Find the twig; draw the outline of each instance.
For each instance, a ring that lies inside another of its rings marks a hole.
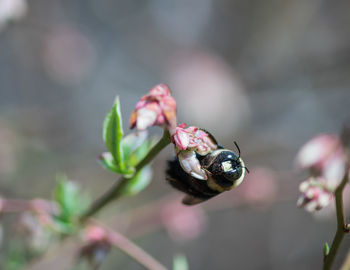
[[[41,199],[26,200],[22,199],[10,199],[0,198],[0,213],[19,213],[28,211],[43,212],[48,212],[52,213],[56,211],[57,209],[54,203],[50,201],[48,201]]]
[[[149,254],[141,248],[135,244],[127,238],[118,232],[110,229],[108,229],[110,243],[134,259],[134,260],[147,269],[152,270],[165,270],[168,269],[155,259]]]
[[[324,256],[324,261],[323,270],[330,270],[336,256],[338,250],[343,239],[345,235],[348,231],[347,225],[345,221],[344,213],[343,200],[343,190],[349,179],[349,166],[346,166],[345,170],[345,174],[342,181],[338,187],[335,192],[336,206],[337,226],[337,230],[335,235],[331,246],[329,252],[329,254]]]
[[[89,209],[83,214],[81,218],[81,222],[84,222],[86,219],[95,214],[100,210],[106,205],[112,201],[120,198],[123,193],[123,191],[129,180],[129,178],[123,177],[118,181],[108,190],[99,198],[95,201]],[[170,143],[170,135],[168,131],[164,130],[163,136],[159,141],[150,151],[136,166],[134,175],[138,173],[142,168],[151,162],[158,153]]]
[[[339,269],[342,270],[350,270],[350,251],[349,251],[345,260],[341,268]]]

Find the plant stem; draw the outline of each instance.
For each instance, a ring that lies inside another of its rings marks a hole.
[[[343,190],[349,179],[349,167],[347,166],[346,165],[344,178],[338,187],[335,192],[336,206],[337,226],[337,230],[330,248],[329,254],[324,256],[324,261],[323,270],[330,270],[331,268],[341,243],[345,235],[348,231],[347,225],[345,221],[344,213],[343,200]]]
[[[152,270],[166,270],[166,267],[164,266],[155,259],[141,248],[135,244],[127,238],[118,232],[109,230],[109,238],[112,244],[134,259],[134,260],[147,269]]]
[[[100,210],[106,205],[112,201],[120,198],[123,193],[123,191],[130,178],[123,177],[118,181],[108,190],[99,198],[94,202],[91,206],[82,216],[80,221],[83,222],[88,218],[96,213]],[[171,141],[169,132],[166,130],[164,130],[163,136],[158,142],[140,162],[136,166],[134,176],[143,168],[153,160],[158,153],[168,145]]]

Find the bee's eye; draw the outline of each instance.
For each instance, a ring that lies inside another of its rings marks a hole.
[[[241,176],[243,172],[243,170],[241,164],[230,160],[229,160],[221,163],[221,169],[223,173],[223,176],[228,180],[234,182],[234,181],[239,179]]]

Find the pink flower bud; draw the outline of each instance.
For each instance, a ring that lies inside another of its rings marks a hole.
[[[176,127],[174,134],[172,135],[172,139],[174,143],[177,150],[183,150],[194,151],[200,155],[206,155],[212,151],[217,149],[217,145],[215,141],[209,136],[209,134],[195,126],[191,126],[187,128],[185,122]]]
[[[345,172],[346,158],[345,151],[340,140],[340,138],[335,135],[329,134],[321,134],[312,139],[303,146],[299,152],[297,158],[297,162],[300,167],[310,169],[311,175],[316,177],[317,181],[321,181],[324,188],[333,193],[343,179]]]
[[[161,126],[165,126],[170,129],[174,129],[176,125],[176,102],[174,98],[170,95],[170,91],[168,87],[164,84],[159,84],[154,86],[147,95],[143,96],[137,104],[135,109],[130,118],[130,127],[131,129],[135,127],[139,130],[145,130],[147,127],[156,125]]]
[[[83,237],[85,241],[92,242],[105,241],[107,238],[108,240],[108,234],[106,231],[106,230],[99,226],[94,225],[90,225],[86,227],[83,233]]]
[[[325,185],[326,180],[322,178],[310,178],[309,180],[305,181],[300,184],[299,189],[302,194],[299,198],[297,202],[297,207],[304,207],[307,211],[312,212],[317,211],[315,210],[320,210],[330,204],[333,198],[333,194]]]
[[[202,180],[207,180],[207,176],[205,172],[201,167],[199,160],[197,158],[196,153],[200,155],[206,155],[212,151],[217,149],[217,145],[213,138],[206,132],[194,126],[191,126],[187,128],[185,122],[177,126],[174,133],[172,135],[172,140],[175,145],[175,150],[178,156],[180,164],[184,171],[196,178]]]
[[[320,171],[323,167],[328,158],[341,146],[340,140],[336,135],[330,134],[322,134],[315,137],[309,141],[304,145],[303,145],[298,154],[296,160],[298,165],[302,168],[310,168],[314,170]]]
[[[110,250],[111,246],[112,246],[110,238],[108,231],[101,227],[94,225],[90,225],[84,229],[83,234],[83,238],[85,242],[80,251],[80,257],[88,259],[88,260],[94,267],[98,267],[103,261]]]

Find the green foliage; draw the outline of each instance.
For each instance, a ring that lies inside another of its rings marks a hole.
[[[53,192],[53,199],[59,207],[59,213],[54,216],[54,226],[56,230],[64,234],[68,234],[73,230],[78,219],[82,213],[86,210],[90,203],[90,200],[87,195],[82,193],[78,186],[73,182],[68,180],[65,176],[57,176],[57,184]]]
[[[124,189],[123,194],[126,195],[134,195],[138,193],[148,186],[151,180],[152,175],[152,171],[150,167],[151,166],[147,166],[142,169],[130,179],[129,180]]]
[[[173,265],[173,270],[189,270],[189,266],[185,255],[181,254],[178,254],[174,256]]]
[[[104,121],[103,126],[103,139],[108,149],[115,161],[116,166],[118,167],[118,171],[124,172],[125,166],[123,151],[123,149],[121,146],[121,142],[123,135],[122,117],[120,109],[120,104],[118,96],[114,103],[112,108],[107,115]]]
[[[150,150],[155,144],[155,140],[151,139],[147,139],[147,132],[136,132],[123,137],[122,118],[120,110],[120,103],[118,98],[117,98],[112,108],[105,118],[103,126],[103,136],[106,146],[109,151],[104,153],[100,156],[100,162],[105,168],[111,171],[122,175],[126,178],[130,178],[127,185],[124,190],[125,195],[132,195],[136,194],[145,188],[149,183],[151,179],[151,171],[149,167],[145,167],[135,175],[135,166],[148,154]]]

